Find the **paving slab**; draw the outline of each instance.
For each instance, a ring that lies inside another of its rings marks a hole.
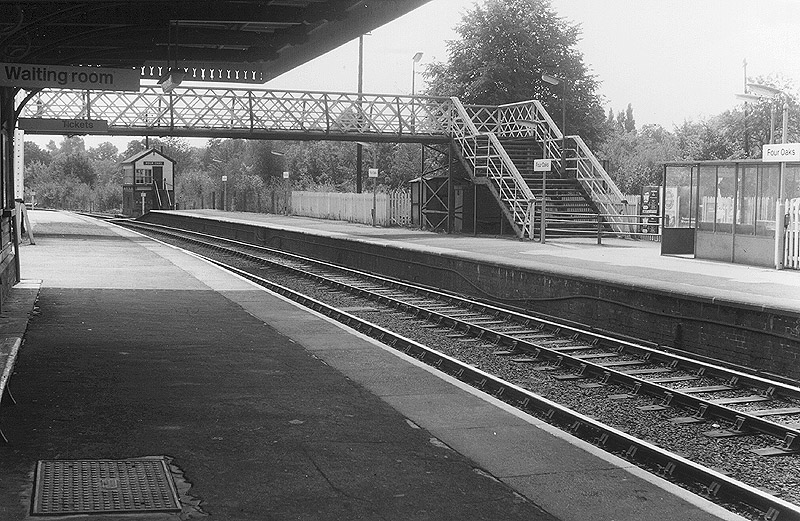
[[[707,520],[740,518],[523,414],[513,408],[376,341],[278,297],[191,255],[68,213],[61,222],[57,213],[33,224],[42,227],[35,246],[22,247],[23,274],[42,280],[37,315],[29,322],[15,380],[18,404],[2,417],[11,445],[0,447],[0,520],[30,521],[27,508],[34,465],[40,459],[113,458],[166,455],[191,487],[186,490],[184,519],[257,520],[313,519],[424,520],[576,520],[595,519]],[[99,515],[90,521],[156,518]],[[642,510],[643,496],[660,508]],[[382,365],[393,371],[382,380],[377,372]]]

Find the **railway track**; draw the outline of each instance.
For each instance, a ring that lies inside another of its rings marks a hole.
[[[800,388],[667,352],[537,316],[533,316],[455,295],[376,276],[270,249],[163,226],[125,221],[124,225],[204,252],[211,260],[295,300],[423,360],[502,399],[689,488],[756,519],[800,519],[800,496],[779,486],[767,491],[759,488],[777,482],[756,475],[788,473],[787,489],[796,488],[800,437]],[[730,463],[718,464],[696,453],[697,439],[713,444],[727,443],[738,458],[765,469],[755,473],[728,469]],[[537,382],[545,382],[550,394],[564,393],[564,388],[602,404],[579,413],[537,394]],[[673,444],[642,439],[629,419],[614,420],[617,409],[623,409],[661,430],[680,433]],[[304,289],[300,293],[268,279],[288,280]],[[408,336],[433,338],[424,344],[447,344],[434,350]],[[391,315],[389,322],[401,322],[405,327],[377,325]],[[229,268],[231,258],[240,268]],[[304,293],[318,294],[318,300]]]

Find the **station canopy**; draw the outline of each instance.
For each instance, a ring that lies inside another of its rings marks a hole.
[[[93,66],[140,69],[142,79],[162,79],[173,71],[181,71],[181,80],[263,83],[411,11],[430,0],[50,0],[3,0],[0,5],[0,63],[16,63],[73,66]]]

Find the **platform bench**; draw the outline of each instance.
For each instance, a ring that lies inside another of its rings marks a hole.
[[[6,337],[0,341],[0,410],[4,404],[16,405],[16,402],[11,393],[9,386],[9,381],[13,372],[14,367],[21,342],[21,338],[17,337]],[[7,439],[0,428],[0,442],[8,443]]]

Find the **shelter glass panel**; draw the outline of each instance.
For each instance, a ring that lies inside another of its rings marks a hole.
[[[756,226],[756,234],[762,236],[774,237],[775,233],[775,219],[776,203],[779,193],[780,170],[778,164],[761,165],[757,190],[758,198],[757,203]]]
[[[694,228],[695,220],[693,213],[693,202],[696,191],[693,181],[696,175],[695,167],[688,165],[680,165],[676,166],[668,165],[665,171],[665,201],[664,206],[665,226],[669,228]]]
[[[717,166],[717,178],[715,227],[715,231],[731,233],[734,220],[735,197],[736,185],[736,169],[734,165]]]
[[[757,190],[758,170],[758,165],[741,165],[738,171],[738,187],[736,211],[736,233],[741,234],[748,234],[753,235],[755,232]]]
[[[713,231],[716,218],[716,203],[717,185],[716,166],[706,165],[700,165],[698,172],[698,229],[704,230]]]

